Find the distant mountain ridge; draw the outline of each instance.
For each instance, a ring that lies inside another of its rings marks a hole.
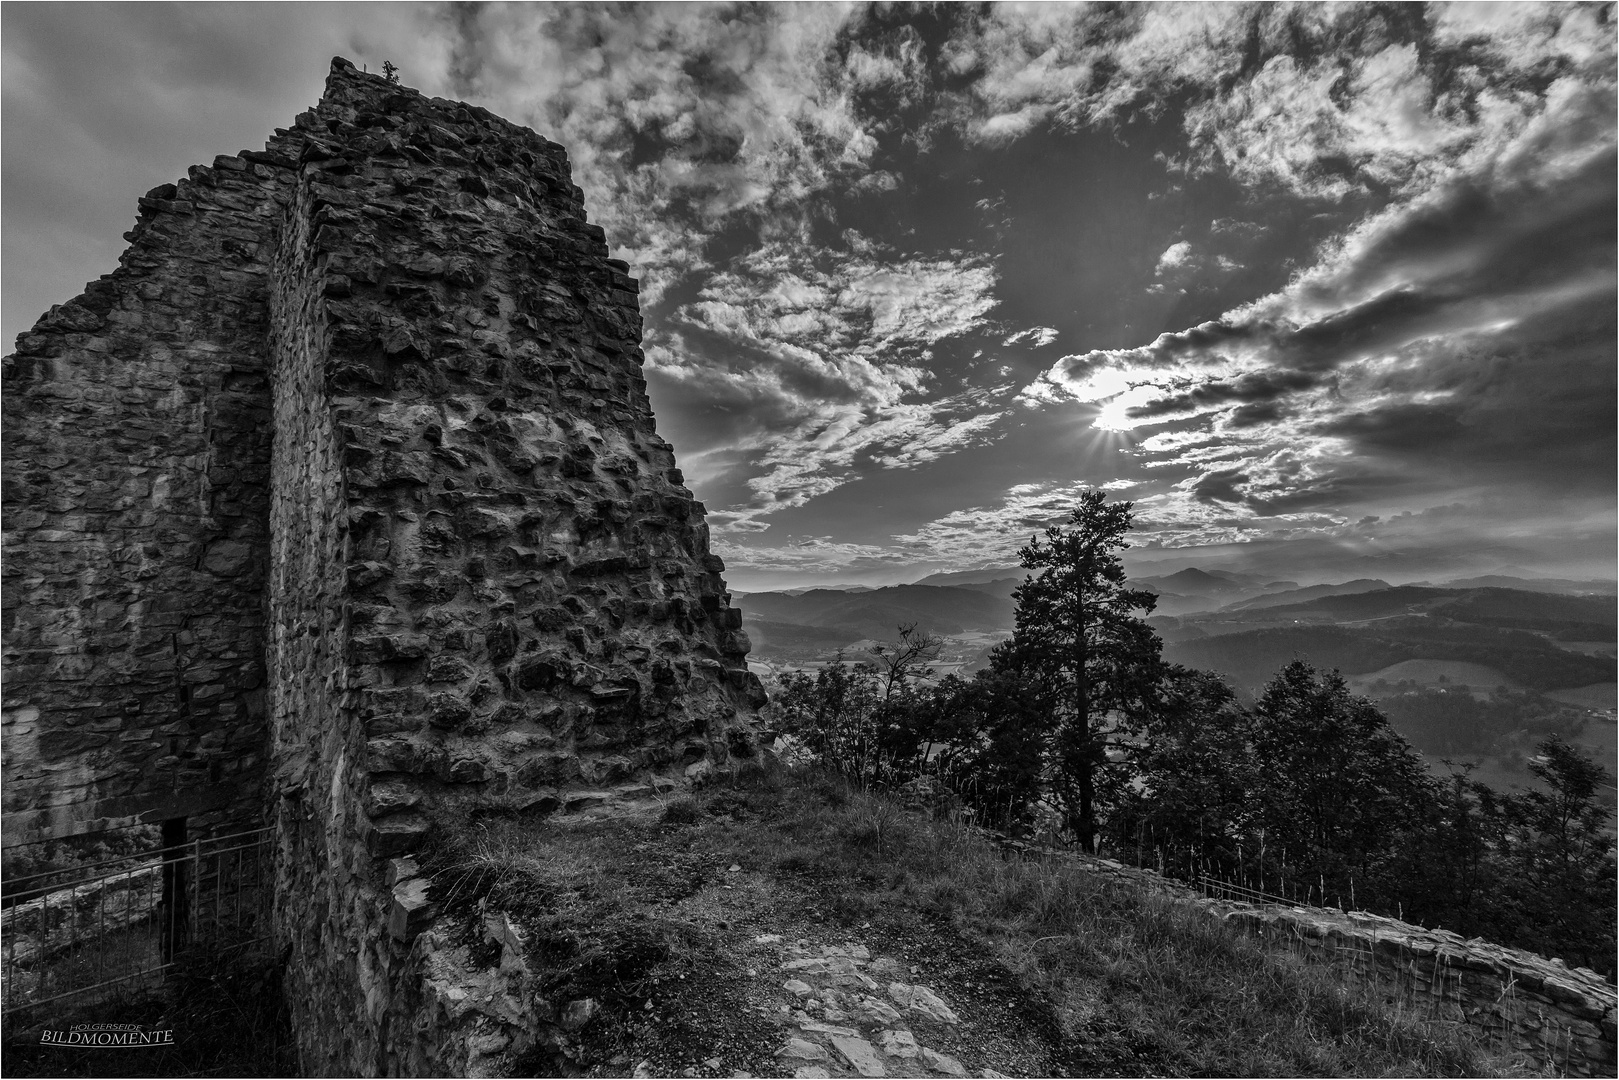
[[[773,594],[799,596],[812,591],[827,591],[853,594],[873,591],[876,587],[865,585],[852,585],[835,584],[831,585],[808,586],[785,589],[767,590],[763,591]],[[738,599],[751,595],[760,595],[738,590],[731,590],[733,598]]]
[[[1335,585],[1326,584],[1286,590],[1231,603],[1224,610],[1237,610],[1283,606],[1335,595],[1344,595],[1393,588],[1389,583],[1380,579],[1359,579]]]
[[[913,623],[924,632],[951,634],[971,630],[1002,630],[1014,624],[1014,609],[1010,598],[964,588],[916,584],[884,587],[857,594],[817,588],[798,595],[783,593],[757,593],[737,599],[747,626],[752,620],[836,629],[853,635],[849,641],[865,638],[894,639],[900,625]]]
[[[1333,593],[1298,602],[1265,607],[1267,618],[1309,617],[1334,622],[1351,622],[1414,614],[1435,615],[1466,622],[1551,629],[1562,623],[1614,626],[1619,619],[1613,602],[1605,598],[1498,588],[1456,589],[1405,585],[1343,593]]]
[[[1010,598],[1015,590],[1024,583],[1025,578],[1021,576],[999,579],[985,583],[978,583],[964,584],[958,587],[982,593]]]
[[[985,568],[978,570],[938,573],[932,574],[918,580],[913,584],[931,586],[959,586],[990,583],[1000,579],[1013,578],[1020,582],[1027,573],[1025,569],[1019,566]]]
[[[1161,590],[1180,595],[1215,595],[1243,590],[1246,586],[1236,575],[1209,573],[1194,567],[1189,567],[1176,573],[1159,577],[1148,576],[1132,580],[1132,584],[1154,586]]]
[[[1537,592],[1619,594],[1619,582],[1602,579],[1579,580],[1556,578],[1527,578],[1498,574],[1469,578],[1448,580],[1440,583],[1440,587],[1453,588],[1482,588],[1489,587],[1506,588]],[[1425,581],[1412,584],[1425,585]]]

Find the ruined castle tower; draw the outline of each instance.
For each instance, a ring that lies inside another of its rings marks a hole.
[[[674,783],[686,772],[752,753],[751,713],[764,700],[702,516],[654,423],[644,388],[636,284],[587,220],[562,147],[475,107],[423,96],[335,59],[321,102],[258,150],[225,157],[145,196],[120,267],[41,319],[4,362],[4,776],[7,843],[157,820],[217,831],[270,823],[277,829],[278,940],[289,952],[288,985],[309,1070],[370,1073],[389,1069],[382,1037],[403,954],[386,932],[386,860],[414,849],[445,815],[479,809],[562,811]]]

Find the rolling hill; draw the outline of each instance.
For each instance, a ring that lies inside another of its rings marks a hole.
[[[1579,580],[1555,578],[1524,578],[1501,574],[1494,574],[1470,578],[1444,581],[1437,584],[1449,588],[1476,588],[1495,587],[1537,592],[1614,595],[1616,591],[1616,582],[1599,579]]]
[[[1020,576],[997,579],[986,583],[967,583],[958,587],[990,595],[1010,598],[1016,588],[1023,584],[1024,578]]]
[[[1320,669],[1337,669],[1346,674],[1370,673],[1409,660],[1454,660],[1478,664],[1501,671],[1510,680],[1538,690],[1560,689],[1613,680],[1613,662],[1562,650],[1543,637],[1528,632],[1473,625],[1433,625],[1417,618],[1377,626],[1305,625],[1269,628],[1165,643],[1164,657],[1173,662],[1222,673],[1241,688],[1257,692],[1283,665],[1300,658]]]
[[[859,638],[844,630],[744,617],[744,626],[752,643],[751,655],[757,659],[791,659],[834,652],[851,644]]]
[[[1159,577],[1145,577],[1135,580],[1132,584],[1182,596],[1215,596],[1240,592],[1250,587],[1230,576],[1212,574],[1193,567],[1189,567],[1176,573]]]

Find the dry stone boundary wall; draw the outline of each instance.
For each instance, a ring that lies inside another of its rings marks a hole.
[[[1031,848],[1019,842],[1003,845],[1040,857],[1059,857],[1076,862],[1093,875],[1163,897],[1314,962],[1333,964],[1351,977],[1377,987],[1388,1000],[1438,1020],[1469,1025],[1491,1047],[1561,1076],[1613,1076],[1616,1072],[1616,988],[1594,972],[1520,950],[1372,914],[1311,907],[1248,903],[1204,897],[1200,891],[1151,871],[1108,860]]]
[[[1375,985],[1387,996],[1436,1019],[1466,1024],[1479,1032],[1488,1046],[1560,1075],[1611,1076],[1615,1074],[1615,989],[1593,971],[1442,930],[1428,929],[1370,913],[1199,900],[1196,904],[1249,934],[1288,948],[1311,960],[1337,964],[1357,978]]]
[[[46,315],[5,360],[5,799],[7,843],[186,817],[198,833],[269,823],[276,830],[276,921],[304,1072],[369,1075],[406,1071],[446,1052],[418,1046],[421,963],[410,951],[431,912],[409,856],[443,823],[489,813],[566,813],[666,788],[756,750],[752,716],[764,699],[703,518],[653,420],[643,378],[637,285],[588,221],[563,148],[479,108],[425,96],[335,59],[320,103],[257,150],[226,157],[148,195],[118,270]]]

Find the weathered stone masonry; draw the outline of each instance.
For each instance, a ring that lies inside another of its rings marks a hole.
[[[685,774],[753,751],[750,715],[763,698],[697,504],[654,428],[642,378],[637,286],[588,222],[562,148],[475,107],[425,97],[335,60],[322,101],[258,151],[226,157],[147,197],[120,268],[42,319],[5,362],[5,768],[8,841],[179,816],[219,829],[265,821],[277,826],[278,936],[289,952],[289,992],[307,1071],[373,1074],[432,1059],[410,1045],[410,934],[389,935],[390,859],[413,850],[444,814],[482,809],[565,811],[674,784]]]
[[[263,154],[224,159],[140,200],[140,218],[118,270],[44,316],[4,360],[4,829],[7,844],[133,823],[205,814],[204,824],[257,822],[265,747],[264,605],[270,430],[266,370],[266,278],[271,236],[294,173]]]

